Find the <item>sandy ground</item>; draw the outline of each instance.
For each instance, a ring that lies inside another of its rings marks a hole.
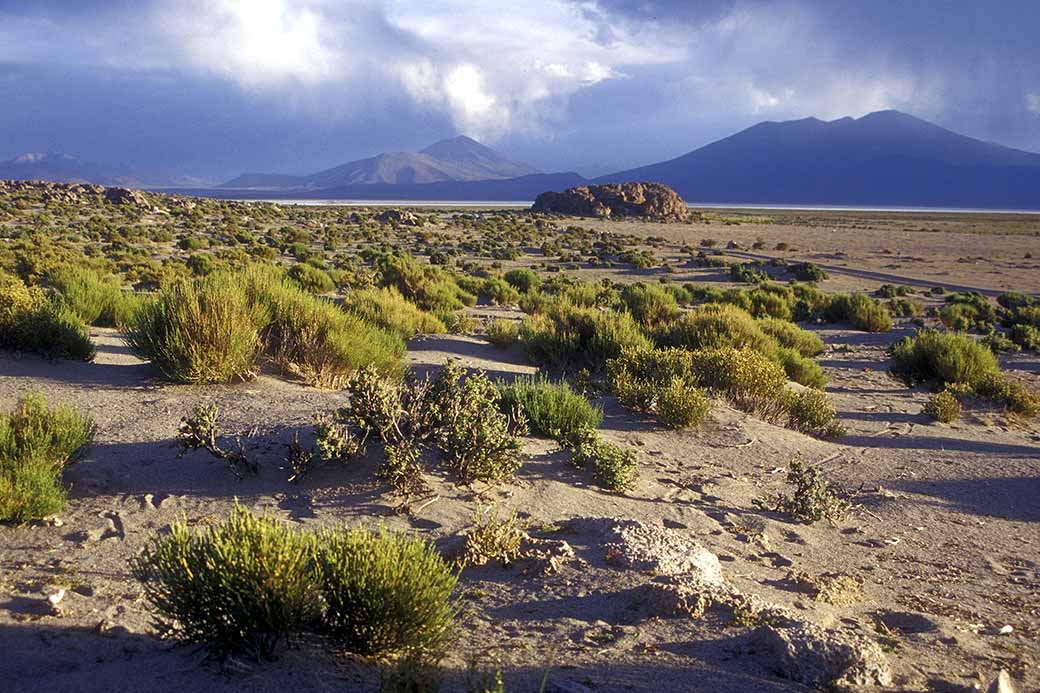
[[[481,506],[520,512],[542,536],[566,540],[577,554],[552,575],[524,574],[518,567],[484,566],[463,572],[463,620],[449,658],[448,690],[463,690],[467,662],[500,663],[509,691],[534,691],[548,669],[550,691],[791,691],[805,688],[776,675],[773,664],[750,648],[746,630],[717,618],[660,618],[641,595],[648,576],[607,563],[602,544],[586,532],[553,530],[572,517],[631,517],[688,535],[719,556],[726,579],[737,588],[791,608],[812,622],[883,641],[900,690],[969,691],[1006,668],[1023,691],[1040,689],[1040,435],[1035,425],[1008,420],[1002,412],[973,410],[955,425],[935,424],[920,412],[929,393],[905,387],[887,375],[885,347],[911,328],[903,326],[883,336],[820,328],[828,349],[818,358],[831,378],[827,391],[850,433],[837,443],[815,440],[716,404],[709,424],[692,431],[671,431],[636,417],[605,398],[604,436],[637,450],[641,476],[637,489],[623,496],[598,490],[553,442],[529,437],[526,463],[513,482],[463,489],[435,476],[436,501],[409,516],[396,511],[400,501],[374,480],[375,459],[371,456],[351,466],[319,468],[298,485],[286,482],[282,445],[310,424],[313,413],[338,407],[344,397],[266,376],[237,386],[170,386],[126,352],[114,330],[94,330],[100,353],[94,363],[55,362],[0,353],[0,407],[7,409],[29,388],[89,410],[99,424],[96,442],[67,475],[73,493],[59,523],[0,528],[0,689],[24,691],[257,690],[378,690],[378,667],[306,641],[271,663],[208,660],[204,650],[157,640],[139,587],[128,573],[127,559],[176,518],[201,524],[223,516],[235,500],[303,526],[348,522],[414,528],[449,548]],[[706,236],[749,246],[760,235],[770,248],[781,238],[799,248],[792,256],[840,266],[950,285],[1040,291],[1039,266],[1022,255],[1040,256],[1040,238],[874,230],[851,234],[817,226],[618,225],[610,229],[695,243]],[[858,491],[856,512],[839,525],[797,525],[756,503],[785,488],[783,467],[798,456],[821,465],[830,478]],[[217,403],[225,431],[243,436],[261,465],[261,475],[238,481],[219,463],[198,452],[177,460],[173,441],[179,419],[200,401]],[[473,336],[433,336],[412,340],[409,359],[418,369],[436,367],[452,356],[503,379],[535,370],[519,350],[502,351]],[[861,599],[845,606],[818,601],[787,579],[792,571],[817,575],[831,571],[852,575],[863,583]],[[1004,364],[1034,385],[1040,385],[1040,361],[1035,353],[1012,356]],[[877,287],[878,279],[834,274],[824,288]],[[51,613],[45,597],[59,587],[68,589],[59,614]]]

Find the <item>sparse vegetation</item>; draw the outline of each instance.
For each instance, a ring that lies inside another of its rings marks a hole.
[[[564,439],[581,430],[597,428],[602,422],[603,416],[602,409],[593,405],[582,395],[573,391],[567,383],[554,383],[542,376],[517,378],[513,383],[499,387],[502,408],[507,412],[518,410],[522,412],[534,432],[556,439]]]
[[[584,429],[579,431],[567,441],[567,447],[571,450],[573,463],[580,468],[590,469],[597,484],[610,490],[620,492],[630,489],[635,485],[638,475],[638,469],[634,452],[604,440],[593,430]]]
[[[924,413],[934,420],[946,423],[951,423],[957,420],[961,416],[962,410],[962,406],[960,402],[954,394],[948,390],[943,390],[933,395],[926,404],[923,409]]]
[[[0,521],[22,522],[47,516],[60,511],[65,505],[67,491],[62,479],[63,470],[91,440],[94,426],[90,417],[69,406],[61,405],[50,407],[44,397],[37,393],[29,393],[22,397],[12,412],[0,414]]]
[[[773,506],[776,511],[790,516],[799,522],[810,524],[823,520],[834,523],[844,520],[853,506],[845,493],[836,489],[824,479],[821,471],[816,467],[806,464],[796,457],[789,465],[787,476],[787,483],[795,488],[790,495],[778,494],[773,501]]]

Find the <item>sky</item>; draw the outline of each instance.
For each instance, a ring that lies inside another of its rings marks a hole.
[[[310,172],[384,151],[414,151],[442,138],[464,133],[543,170],[600,173],[668,159],[759,122],[815,116],[826,120],[894,107],[970,136],[1040,152],[1040,3],[1035,0],[526,0],[119,0],[0,0],[0,161],[33,150],[71,153],[92,161],[120,163],[146,171],[224,179],[245,171]]]

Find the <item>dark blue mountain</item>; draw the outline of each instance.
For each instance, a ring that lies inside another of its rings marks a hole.
[[[670,186],[691,203],[925,206],[1040,209],[1040,155],[970,138],[898,111],[880,111],[858,118],[823,121],[813,118],[782,122],[764,122],[668,161],[604,176],[594,182],[657,181]]]

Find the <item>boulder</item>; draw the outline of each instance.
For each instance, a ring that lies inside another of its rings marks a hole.
[[[374,216],[375,221],[385,224],[404,226],[423,226],[422,220],[414,214],[410,212],[396,209],[388,209]]]
[[[758,652],[765,655],[776,672],[785,677],[816,688],[827,688],[847,686],[891,686],[892,674],[886,658],[878,644],[859,634],[825,629],[804,621],[792,620],[775,625],[770,623],[760,627],[752,634],[752,646]]]
[[[106,201],[118,205],[127,204],[135,206],[149,206],[149,201],[145,194],[141,191],[118,187],[114,187],[105,189],[104,197]]]
[[[697,216],[674,190],[660,183],[643,182],[607,184],[575,187],[561,192],[543,192],[536,199],[531,211],[577,216],[615,219],[622,218],[639,218],[657,221],[689,222]]]

